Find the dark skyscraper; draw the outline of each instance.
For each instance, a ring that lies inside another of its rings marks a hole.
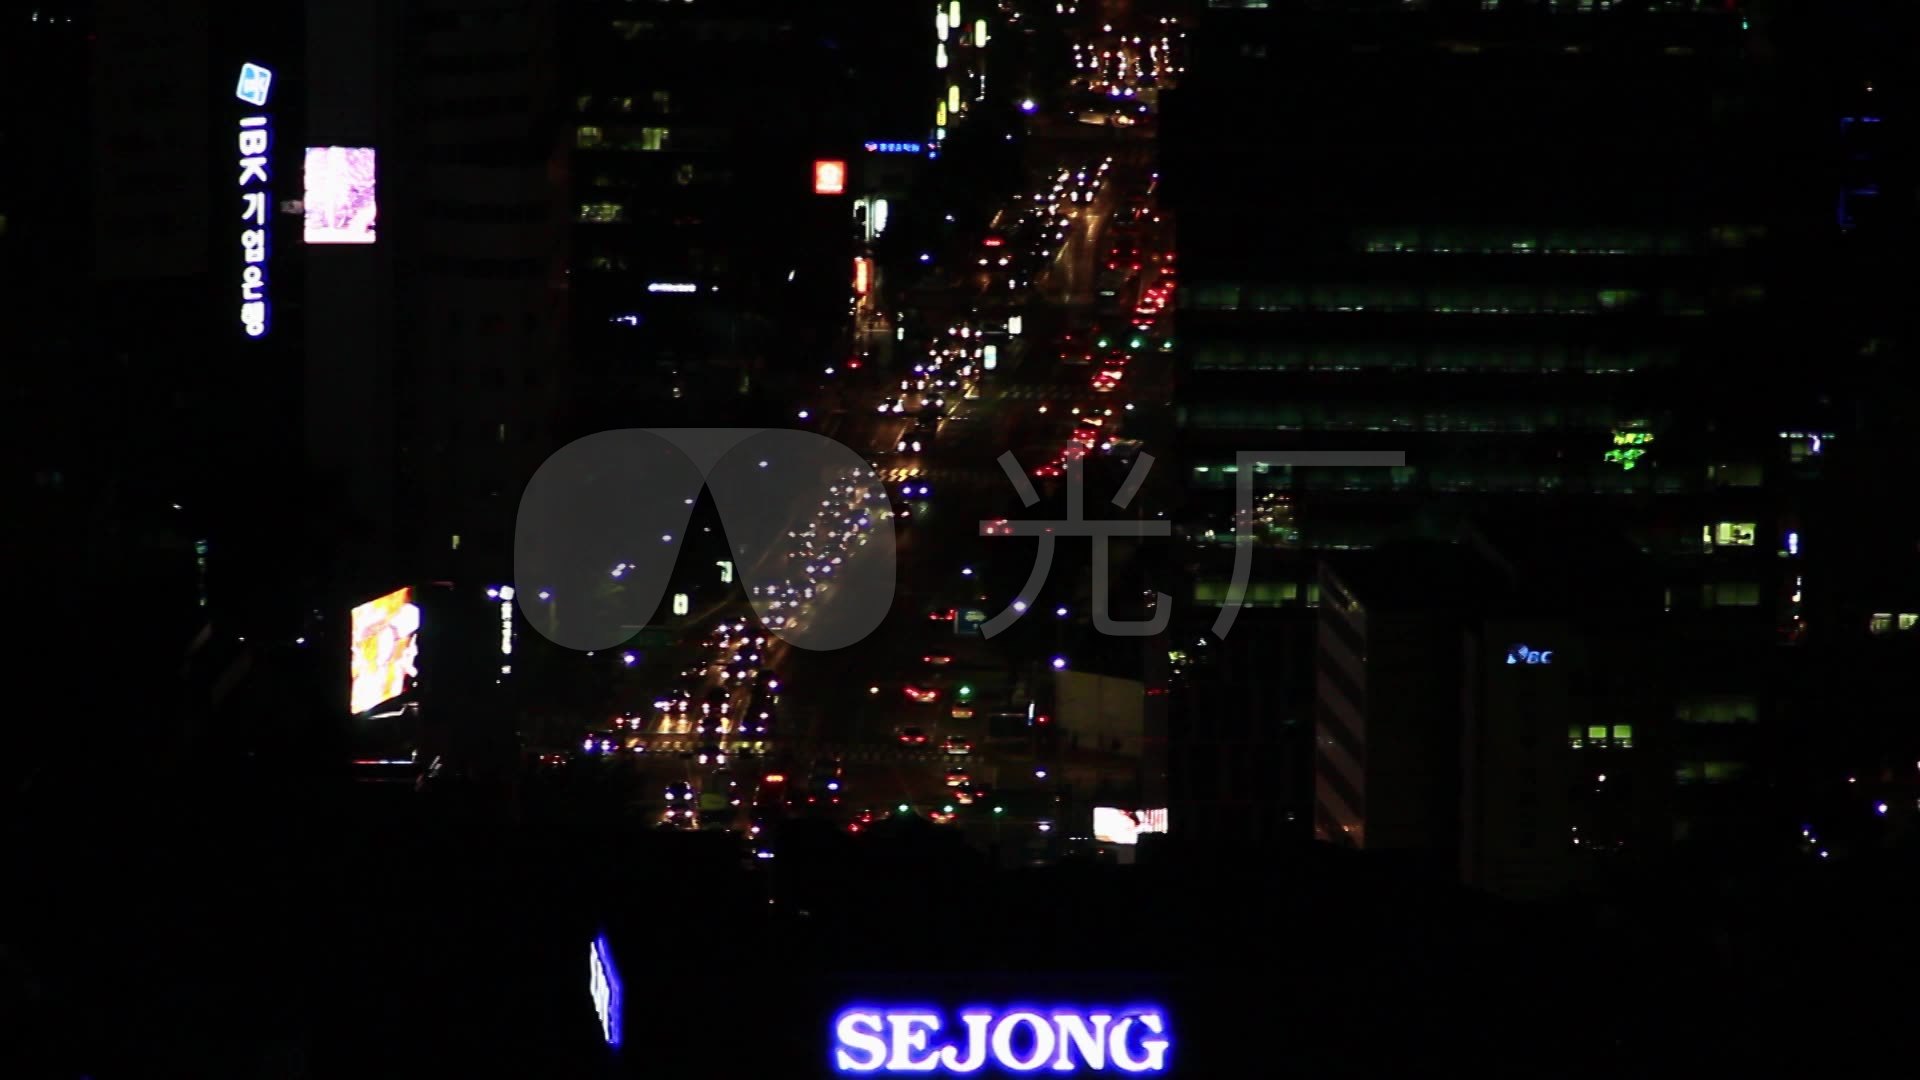
[[[1833,227],[1831,193],[1795,147],[1817,137],[1788,76],[1750,21],[1724,4],[1259,5],[1264,10],[1210,11],[1199,25],[1191,76],[1167,98],[1162,163],[1165,202],[1176,216],[1183,282],[1179,329],[1178,443],[1193,495],[1184,514],[1190,535],[1219,554],[1199,559],[1194,600],[1224,599],[1236,450],[1402,450],[1406,467],[1264,468],[1254,484],[1255,606],[1320,604],[1309,555],[1416,537],[1451,540],[1485,514],[1571,512],[1651,554],[1664,584],[1663,625],[1691,642],[1693,692],[1774,715],[1792,690],[1794,667],[1755,668],[1754,659],[1806,641],[1807,568],[1820,463],[1834,441],[1835,408],[1807,391],[1832,336],[1806,319],[1816,293],[1804,262]],[[1700,748],[1718,777],[1755,776],[1757,744]]]

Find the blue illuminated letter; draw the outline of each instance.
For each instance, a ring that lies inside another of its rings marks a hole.
[[[1016,1072],[1026,1072],[1040,1068],[1054,1053],[1057,1040],[1053,1025],[1045,1018],[1031,1012],[1015,1012],[1002,1017],[994,1028],[991,1041],[994,1058],[1005,1069]],[[1024,1023],[1033,1030],[1033,1044],[1029,1056],[1023,1059],[1016,1055],[1013,1048],[1013,1036],[1016,1026]]]
[[[1169,1041],[1165,1036],[1164,1020],[1158,1012],[1145,1012],[1136,1015],[1124,1017],[1111,1029],[1109,1052],[1115,1066],[1126,1072],[1164,1072]],[[1134,1057],[1127,1043],[1127,1031],[1137,1023],[1151,1033],[1152,1037],[1144,1037],[1138,1040],[1144,1056]]]
[[[971,1073],[979,1069],[986,1061],[989,1028],[994,1016],[987,1012],[966,1012],[960,1017],[967,1031],[966,1046],[966,1057],[962,1061],[959,1048],[955,1045],[946,1046],[939,1054],[940,1064],[948,1071],[956,1073]]]
[[[1105,1068],[1108,1027],[1113,1018],[1109,1014],[1097,1013],[1084,1017],[1071,1013],[1055,1013],[1059,1037],[1058,1055],[1052,1066],[1055,1071],[1067,1072],[1076,1069],[1073,1051],[1077,1049],[1081,1059],[1089,1070],[1101,1070]]]
[[[913,1053],[927,1050],[929,1034],[940,1029],[940,1016],[931,1012],[893,1012],[887,1017],[892,1033],[892,1051],[885,1068],[890,1072],[915,1071],[933,1071],[940,1064],[940,1053],[931,1053],[917,1061],[912,1058]]]
[[[842,1014],[836,1025],[839,1046],[835,1051],[836,1066],[840,1071],[869,1072],[880,1069],[885,1063],[888,1047],[880,1033],[883,1023],[881,1015],[871,1012],[849,1012]],[[857,1060],[849,1050],[866,1054],[864,1060]]]

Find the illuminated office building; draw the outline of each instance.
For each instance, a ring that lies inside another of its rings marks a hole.
[[[816,9],[751,0],[640,5],[583,1],[566,7],[566,139],[571,203],[570,289],[577,353],[603,412],[580,417],[582,430],[631,425],[637,415],[678,416],[693,399],[739,410],[744,396],[764,400],[785,380],[814,380],[842,349],[855,289],[855,257],[878,212],[871,197],[879,174],[924,153],[929,131],[919,110],[906,106],[909,85],[931,86],[932,18],[909,37],[906,5],[877,3]]]

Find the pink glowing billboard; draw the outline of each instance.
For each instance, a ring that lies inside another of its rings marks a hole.
[[[376,152],[375,148],[330,146],[306,148],[304,167],[304,239],[307,244],[373,244],[376,239]]]

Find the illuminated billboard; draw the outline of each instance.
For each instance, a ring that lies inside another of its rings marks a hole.
[[[406,692],[412,679],[417,678],[418,637],[421,621],[420,608],[413,602],[413,590],[406,587],[357,607],[351,611],[351,711],[358,716]]]
[[[376,187],[376,152],[373,147],[306,147],[304,166],[305,242],[311,244],[373,244],[376,239],[377,210]]]
[[[813,167],[814,184],[813,193],[823,195],[839,195],[845,193],[846,177],[846,162],[838,160],[816,160]]]
[[[1167,812],[1165,808],[1135,811],[1109,807],[1095,807],[1093,817],[1094,838],[1100,842],[1127,845],[1136,844],[1140,835],[1167,832]]]

